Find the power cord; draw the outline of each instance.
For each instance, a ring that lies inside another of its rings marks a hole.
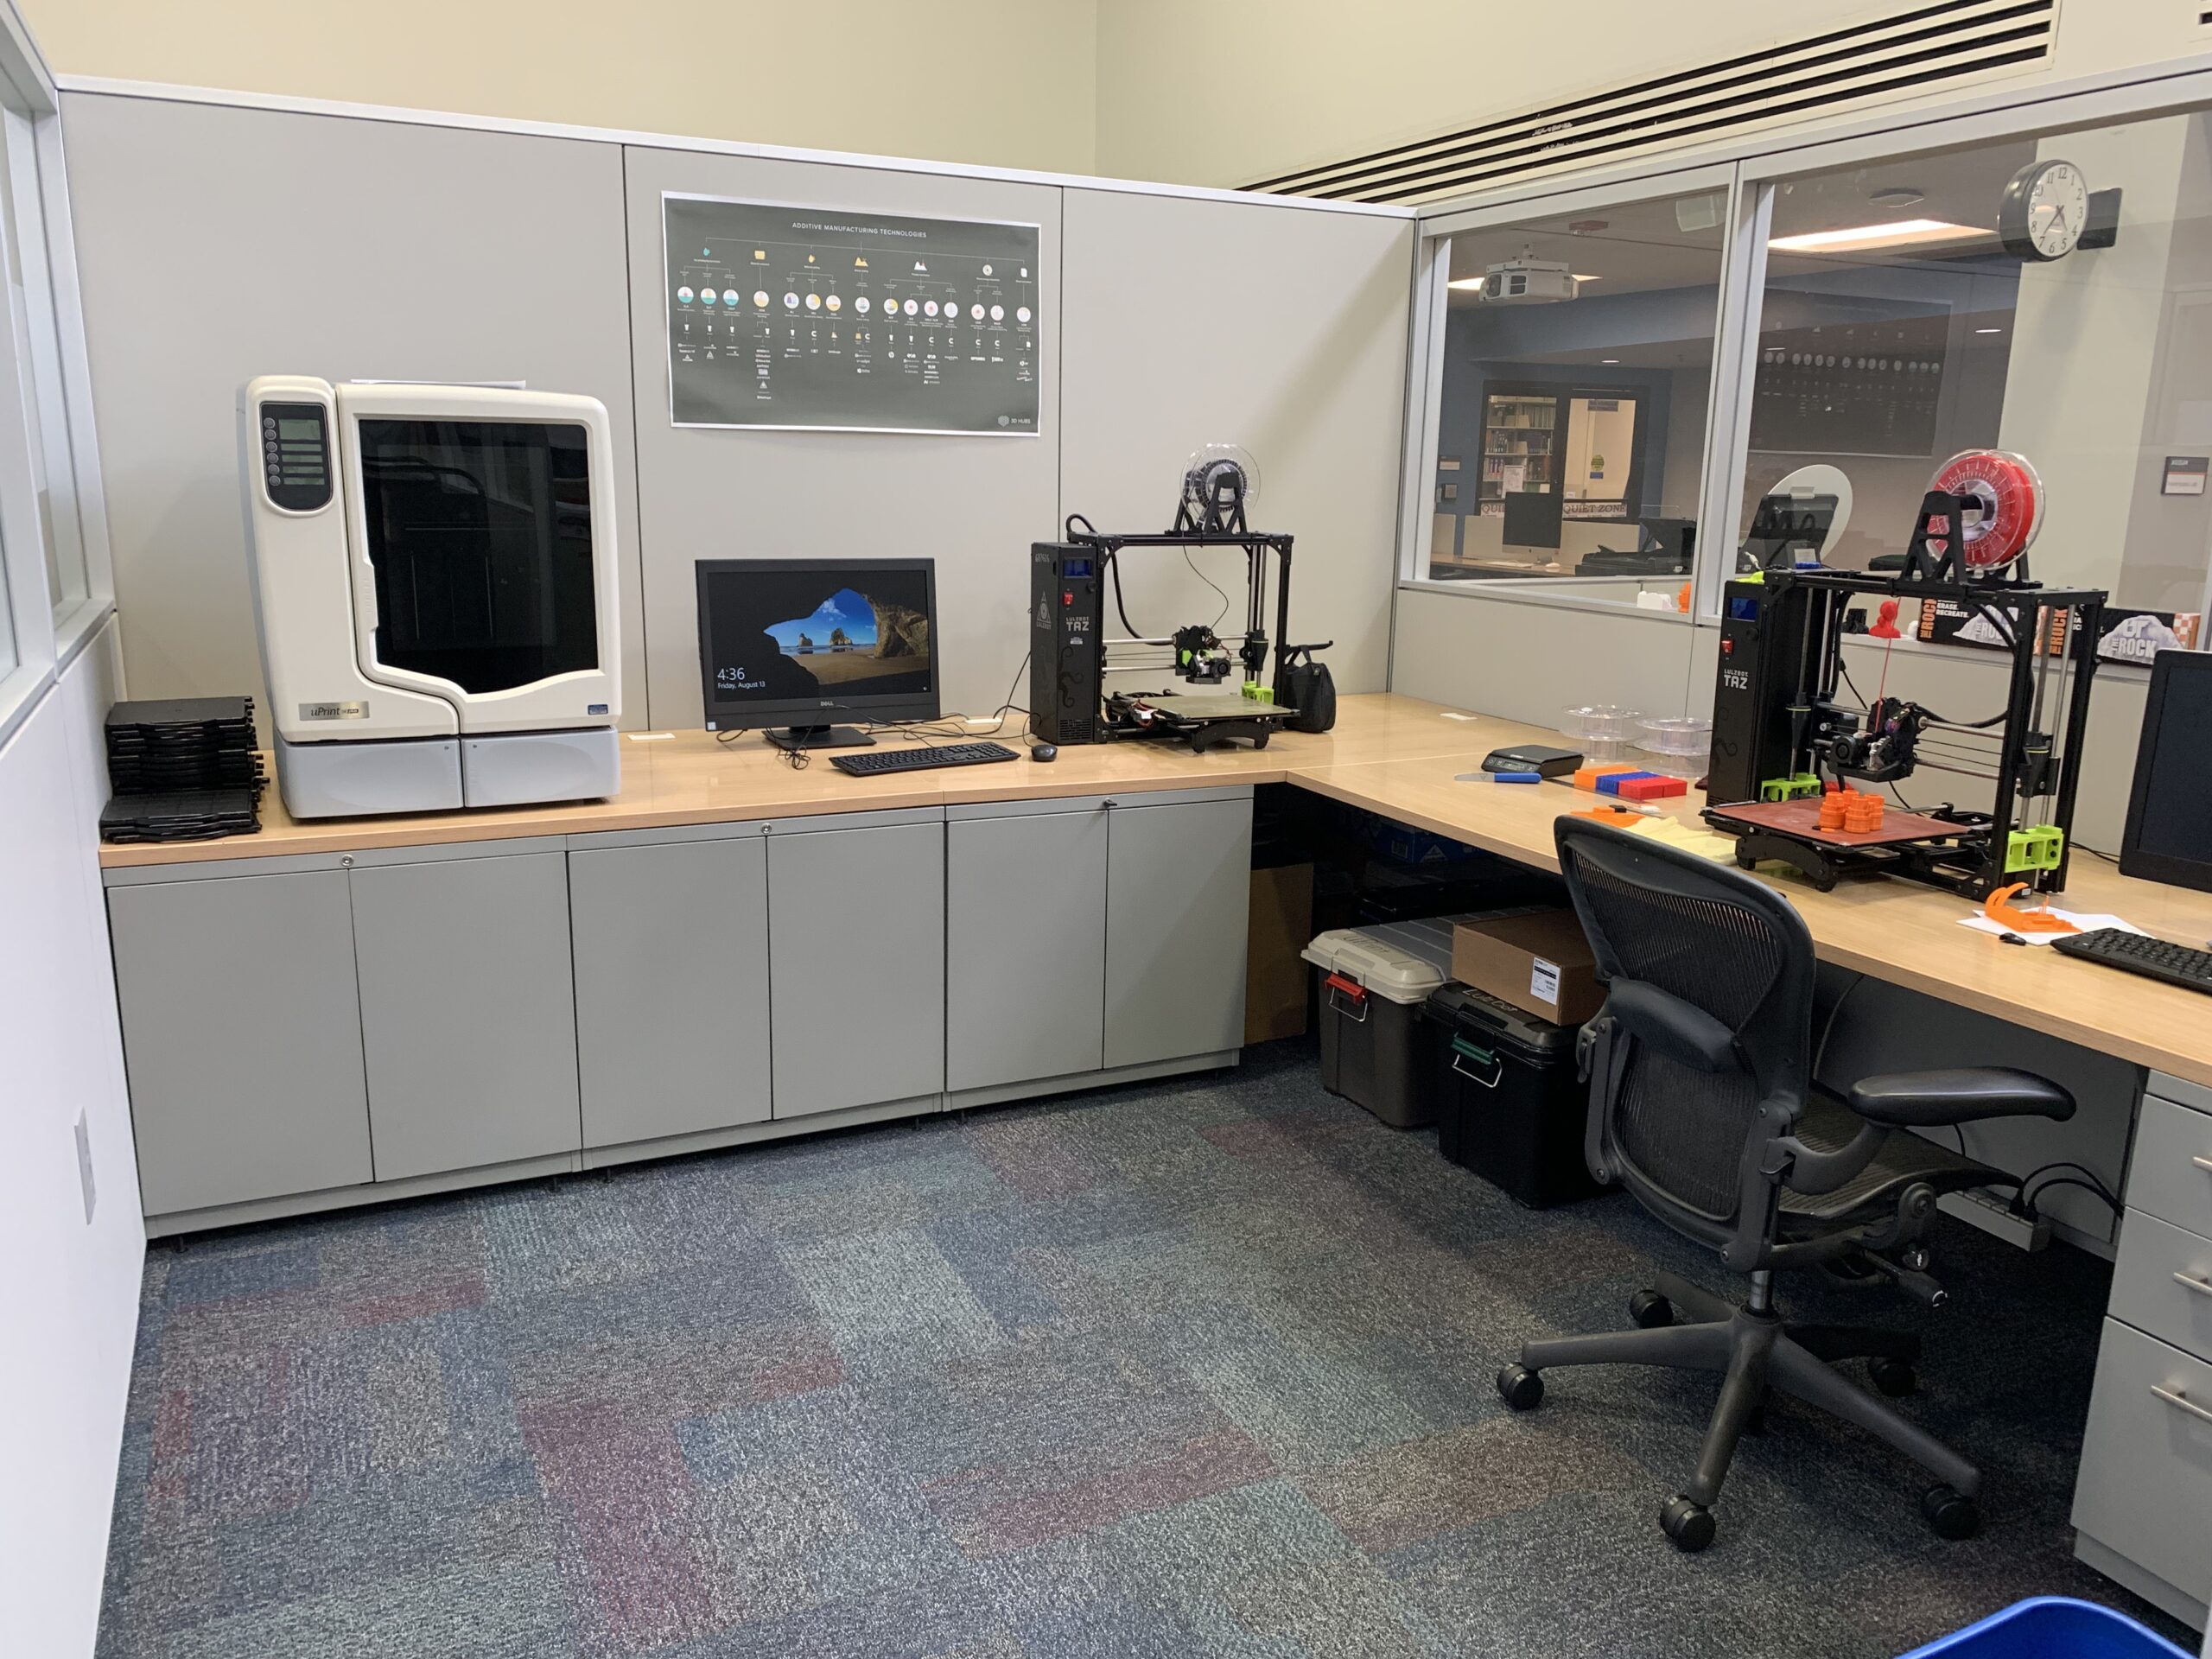
[[[1224,589],[1197,566],[1190,549],[1186,546],[1182,550],[1187,566],[1198,579],[1219,595],[1222,603],[1214,619],[1207,625],[1211,630],[1226,615],[1230,606],[1230,597]]]
[[[2016,1207],[2031,1218],[2037,1217],[2037,1199],[2053,1186],[2071,1185],[2090,1192],[2118,1216],[2123,1208],[2122,1201],[2094,1172],[2077,1162],[2062,1160],[2042,1166],[2021,1179],[2019,1192],[2015,1200]],[[2069,1171],[2079,1172],[2075,1174],[2050,1173]]]

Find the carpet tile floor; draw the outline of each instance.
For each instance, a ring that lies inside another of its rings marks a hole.
[[[2175,1628],[2073,1560],[2066,1522],[2108,1270],[2075,1250],[2026,1256],[1955,1229],[1942,1239],[1953,1308],[1930,1316],[1892,1296],[1789,1284],[1784,1304],[1804,1315],[1917,1325],[1929,1345],[1912,1413],[1985,1465],[1987,1529],[1971,1543],[1943,1544],[1918,1520],[1916,1471],[1858,1434],[1786,1401],[1738,1457],[1708,1554],[1681,1557],[1657,1531],[1657,1505],[1687,1476],[1713,1394],[1711,1380],[1618,1370],[1559,1372],[1540,1413],[1508,1414],[1490,1378],[1526,1336],[1612,1327],[1655,1263],[1725,1289],[1719,1268],[1617,1196],[1536,1215],[1319,1087],[1309,1048],[1259,1048],[1238,1071],[232,1232],[149,1252],[99,1652],[103,1659],[1020,1659],[1696,1656],[1882,1659],[2031,1593],[2082,1594]]]

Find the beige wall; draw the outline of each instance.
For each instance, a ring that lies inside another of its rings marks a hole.
[[[1515,5],[1424,0],[1097,0],[1097,168],[1108,175],[1230,188],[1589,93],[1911,9],[1908,0],[1583,0]],[[2061,7],[2052,77],[2082,75],[2212,50],[2212,35],[2196,27],[2198,7],[2172,0],[2070,0]]]
[[[780,7],[761,0],[21,0],[21,8],[55,72],[922,158],[1230,187],[1738,54],[1907,8],[1910,0],[1586,0],[1513,6],[1421,0],[950,0],[920,8],[890,0],[823,0]],[[2212,48],[2182,0],[2083,0],[2061,8],[2056,74],[2081,74]]]
[[[22,0],[22,10],[55,73],[130,79],[753,142],[1067,172],[1094,170],[1095,0],[944,0],[920,8],[874,0],[810,0],[803,6],[740,0],[385,0],[368,5],[314,0]]]
[[[1573,4],[1479,5],[1463,0],[1388,0],[1387,3],[1348,6],[1338,0],[1099,0],[1097,164],[1107,174],[1229,188],[1538,105],[1550,98],[1612,86],[1816,32],[1823,26],[1902,8],[1866,0],[1573,0]]]

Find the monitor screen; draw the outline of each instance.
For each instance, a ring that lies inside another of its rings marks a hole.
[[[2205,757],[2212,753],[2212,655],[2170,649],[2156,655],[2120,859],[2123,874],[2212,891],[2212,773],[2205,767]]]
[[[697,569],[702,677],[708,729],[830,722],[838,717],[884,720],[934,718],[938,709],[934,649],[933,560],[700,560]]]
[[[1755,569],[1787,568],[1802,559],[1817,561],[1825,551],[1839,505],[1838,497],[1830,494],[1792,495],[1767,494],[1758,502],[1744,544]]]

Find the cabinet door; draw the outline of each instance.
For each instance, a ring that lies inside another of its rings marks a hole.
[[[1109,816],[1104,1065],[1109,1068],[1240,1048],[1243,1038],[1252,811],[1249,796],[1154,806],[1116,805]]]
[[[766,855],[761,836],[577,850],[569,857],[583,1145],[600,1147],[766,1120],[770,1109]]]
[[[1107,813],[1103,804],[1077,811],[955,820],[946,825],[947,1087],[954,1090],[1092,1071],[1103,1065]]]
[[[772,835],[768,849],[773,1116],[779,1119],[939,1093],[944,1087],[944,824],[935,823]]]
[[[358,867],[351,873],[372,1135],[378,1179],[386,1180],[570,1151],[581,1146],[565,854],[547,852]]]
[[[276,875],[190,880],[111,888],[108,899],[143,1209],[154,1216],[365,1183],[373,1179],[346,875],[335,870]]]

